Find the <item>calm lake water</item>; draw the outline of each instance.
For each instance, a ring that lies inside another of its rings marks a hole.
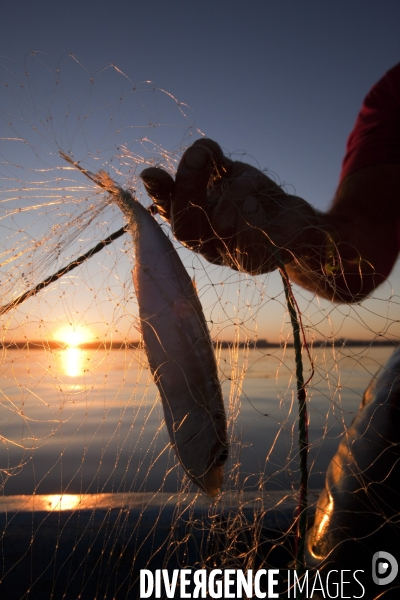
[[[170,446],[156,387],[151,379],[142,350],[69,350],[3,350],[0,372],[1,385],[0,424],[1,447],[0,464],[4,494],[34,494],[177,491],[182,474]],[[261,487],[270,490],[289,489],[298,485],[296,406],[293,349],[273,348],[239,353],[223,350],[219,359],[220,373],[229,419],[231,451],[226,470],[226,485],[254,489]],[[351,422],[370,379],[393,351],[389,348],[354,347],[345,349],[313,349],[315,373],[308,393],[310,454],[310,486],[315,489],[322,487],[325,471],[346,426]],[[310,366],[305,357],[305,377],[309,376]]]

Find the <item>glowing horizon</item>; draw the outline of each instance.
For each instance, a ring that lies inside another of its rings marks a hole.
[[[70,348],[75,348],[79,347],[82,343],[87,343],[94,340],[95,337],[91,330],[87,326],[77,325],[66,325],[54,333],[53,337],[55,340],[63,343]]]

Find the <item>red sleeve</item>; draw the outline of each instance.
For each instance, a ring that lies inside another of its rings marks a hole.
[[[373,87],[365,99],[353,130],[348,139],[345,158],[344,158],[340,177],[340,181],[349,174],[363,167],[379,164],[400,163],[400,63],[385,74],[381,80]]]

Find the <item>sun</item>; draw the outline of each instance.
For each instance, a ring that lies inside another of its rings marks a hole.
[[[61,328],[54,334],[54,338],[69,347],[75,348],[79,346],[84,343],[88,342],[94,337],[92,333],[88,327],[79,325],[69,325]]]

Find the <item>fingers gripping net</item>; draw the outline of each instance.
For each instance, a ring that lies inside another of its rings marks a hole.
[[[252,277],[213,265],[176,244],[176,248],[195,282],[213,338],[228,417],[229,454],[222,493],[212,501],[196,489],[185,476],[170,445],[157,392],[141,345],[137,303],[131,279],[132,247],[129,236],[123,236],[37,294],[2,315],[0,435],[1,451],[2,558],[0,591],[6,598],[139,598],[139,569],[176,568],[285,568],[294,558],[300,474],[297,436],[296,369],[291,323],[280,274]],[[0,237],[2,306],[9,304],[125,225],[119,210],[109,203],[105,194],[59,157],[62,150],[83,167],[95,173],[103,169],[122,186],[131,189],[145,205],[149,203],[137,175],[147,166],[161,166],[174,174],[182,151],[201,135],[187,107],[148,81],[137,85],[112,64],[93,74],[72,54],[56,64],[43,54],[31,53],[23,67],[7,59],[1,59],[0,128],[1,144]],[[315,372],[306,394],[309,414],[309,514],[311,521],[317,493],[323,486],[327,466],[355,414],[369,380],[393,349],[375,342],[393,343],[398,338],[398,292],[387,283],[363,306],[335,306],[294,287]],[[304,381],[311,375],[311,363],[303,351]],[[346,338],[363,340],[364,345],[344,344]]]

